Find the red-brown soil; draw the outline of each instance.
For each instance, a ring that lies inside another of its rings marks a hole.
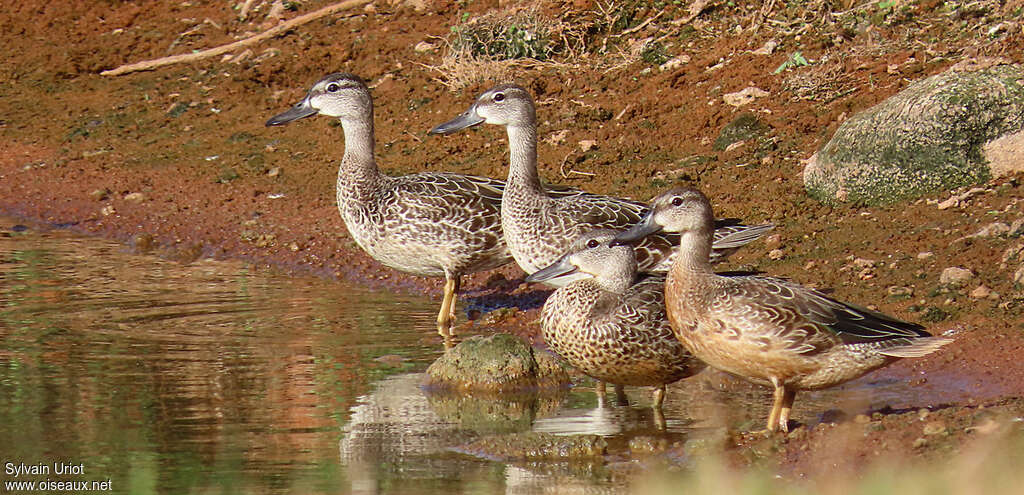
[[[986,56],[1024,62],[1024,23],[1020,1],[976,3],[966,6],[928,1],[854,7],[847,2],[775,7],[755,31],[761,3],[713,4],[690,23],[671,24],[686,17],[686,5],[669,4],[638,11],[641,19],[665,13],[632,33],[596,33],[589,41],[626,52],[632,41],[660,37],[668,56],[687,56],[689,61],[666,71],[640,58],[613,68],[597,52],[516,68],[514,79],[533,91],[538,102],[541,174],[545,179],[599,193],[647,199],[675,181],[696,184],[710,194],[721,215],[777,224],[775,235],[736,254],[730,267],[757,270],[834,290],[836,296],[927,324],[936,333],[958,328],[957,342],[930,357],[900,362],[877,375],[924,384],[930,375],[955,378],[930,386],[928,396],[859,423],[850,418],[809,426],[769,446],[774,458],[793,474],[836,469],[831,456],[845,456],[852,468],[889,455],[933,458],[971,441],[986,420],[1024,414],[1023,290],[1011,280],[1024,255],[1004,262],[1004,253],[1024,241],[1007,235],[967,238],[989,224],[1021,219],[1021,176],[998,179],[955,208],[936,207],[949,193],[886,207],[824,207],[803,194],[800,163],[826,142],[843,119],[958,61]],[[426,130],[464,110],[489,81],[452,92],[439,71],[444,39],[461,19],[498,8],[498,2],[435,2],[423,8],[381,2],[324,18],[257,45],[245,60],[215,58],[116,77],[99,76],[99,72],[123,64],[222,45],[270,26],[264,9],[241,22],[230,2],[96,2],[10,3],[0,14],[0,99],[0,213],[110,238],[187,262],[201,256],[236,258],[353,281],[385,290],[440,292],[440,282],[392,272],[365,256],[347,235],[334,206],[333,179],[344,146],[340,130],[326,119],[309,119],[281,128],[264,128],[264,120],[296,102],[319,76],[341,69],[359,74],[373,85],[380,165],[391,174],[438,169],[504,178],[506,146],[503,130],[489,127],[449,137],[427,137]],[[534,338],[540,291],[520,284],[521,271],[511,266],[470,277],[464,296],[471,304],[533,307],[484,315],[485,324]],[[768,127],[761,137],[721,152],[712,148],[724,126],[749,111]],[[943,405],[931,414],[948,428],[940,441],[916,442],[923,434],[917,406]],[[605,4],[581,1],[544,4],[542,11],[554,17],[591,12]],[[938,275],[949,266],[966,267],[978,274],[962,288],[942,288]],[[754,85],[770,94],[738,109],[724,103],[722,96]],[[282,15],[291,18],[329,4],[311,0]],[[811,64],[772,72],[797,51]],[[740,438],[736,448],[758,453],[764,444]],[[770,40],[780,44],[770,56],[752,53]],[[423,40],[442,47],[421,53],[413,48]],[[856,22],[842,21],[838,11],[861,12]],[[970,294],[983,284],[993,295],[979,298]],[[912,288],[910,297],[889,290],[893,286]],[[594,149],[581,152],[582,140],[595,140]]]

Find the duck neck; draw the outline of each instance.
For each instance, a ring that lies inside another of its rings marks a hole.
[[[710,256],[712,249],[712,226],[705,231],[688,231],[681,234],[679,247],[676,249],[675,260],[672,268],[672,272],[691,274],[713,274]]]
[[[637,275],[637,266],[635,260],[631,263],[610,263],[605,267],[607,271],[601,274],[596,280],[598,284],[603,290],[617,294],[624,294],[635,282]]]
[[[374,159],[374,128],[371,111],[369,115],[359,119],[341,119],[345,140],[345,149],[341,164],[338,171],[337,190],[339,202],[343,199],[364,200],[368,196],[372,194],[379,181],[380,173]]]
[[[528,194],[543,194],[537,168],[537,144],[536,127],[532,125],[519,126],[507,125],[507,130],[510,152],[509,174],[506,191],[519,195]]]

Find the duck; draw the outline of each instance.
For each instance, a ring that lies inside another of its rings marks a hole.
[[[824,389],[857,378],[900,359],[925,356],[950,343],[953,339],[933,336],[920,325],[834,299],[820,292],[786,280],[757,275],[715,274],[711,264],[714,216],[709,198],[695,188],[678,187],[665,192],[655,198],[643,220],[630,229],[618,234],[611,244],[626,244],[659,232],[671,232],[680,234],[680,244],[665,283],[665,298],[669,321],[675,335],[694,356],[712,367],[773,389],[773,403],[766,425],[766,432],[787,431],[796,391]]]
[[[380,263],[396,270],[419,276],[445,278],[444,293],[437,319],[437,331],[444,339],[446,347],[450,347],[456,315],[456,303],[462,276],[499,267],[513,261],[502,230],[500,209],[505,183],[496,179],[451,173],[432,172],[395,176],[386,175],[379,170],[374,157],[375,144],[373,102],[369,89],[361,78],[351,73],[338,72],[324,76],[313,85],[304,98],[289,109],[270,118],[265,126],[278,126],[315,115],[334,117],[340,121],[344,136],[344,151],[338,170],[336,185],[337,207],[349,233],[359,247]]]
[[[543,186],[537,168],[537,127],[534,101],[527,90],[515,84],[503,84],[484,91],[464,114],[430,129],[429,134],[448,135],[483,123],[505,126],[510,150],[509,172],[502,199],[501,220],[506,242],[515,261],[529,275],[553,263],[563,255],[580,235],[592,230],[603,229],[623,230],[635,224],[647,211],[646,205],[640,202],[565,188],[552,188]],[[671,265],[671,257],[679,237],[672,234],[650,235],[634,245],[639,271],[644,272],[666,272]],[[720,220],[714,234],[715,246],[712,258],[717,262],[773,228],[771,224],[750,226]],[[547,281],[548,285],[560,287],[584,275],[560,277]]]
[[[576,273],[585,275],[553,291],[544,303],[540,320],[543,338],[548,347],[577,369],[602,383],[613,383],[618,393],[622,385],[654,387],[653,410],[660,412],[666,392],[666,385],[691,376],[703,370],[705,365],[691,354],[675,336],[667,319],[664,300],[665,274],[639,274],[634,250],[628,245],[609,245],[619,231],[601,229],[588,232],[578,237],[567,252],[554,263],[528,276],[527,282],[539,282]]]

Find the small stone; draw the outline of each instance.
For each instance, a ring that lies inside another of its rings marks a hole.
[[[373,14],[377,12],[377,10],[374,4],[372,3],[366,5],[363,9],[365,13],[369,14]]]
[[[664,63],[659,66],[659,71],[668,71],[676,69],[690,62],[690,57],[687,55],[682,55],[671,59]]]
[[[934,257],[934,253],[929,251],[925,251],[927,252],[921,252],[917,254],[917,259],[923,260],[925,259],[929,259],[933,257]]]
[[[858,268],[870,268],[874,267],[876,263],[875,260],[866,259],[862,258],[857,258],[853,260],[853,265]]]
[[[758,49],[751,52],[756,55],[772,55],[777,47],[779,43],[773,40],[768,40],[762,47]]]
[[[581,152],[585,153],[597,147],[597,142],[594,140],[583,140],[578,143],[580,147]]]
[[[1024,284],[1024,264],[1022,264],[1015,272],[1013,276],[1013,281],[1018,284]]]
[[[780,234],[772,234],[766,238],[764,242],[766,246],[770,247],[774,247],[781,246],[782,239]]]
[[[924,435],[929,436],[943,434],[947,431],[945,424],[941,421],[935,421],[927,422],[923,429]]]
[[[1024,236],[1024,217],[1016,219],[1012,222],[1007,233],[1008,237],[1019,237]]]
[[[730,93],[723,95],[723,101],[730,106],[739,107],[751,103],[758,98],[767,97],[770,93],[759,88],[755,87],[748,87],[738,92]]]
[[[768,254],[769,259],[776,261],[782,259],[785,255],[783,249],[772,249]]]
[[[1024,253],[1024,242],[1018,242],[1018,243],[1006,249],[1002,255],[1001,260],[1002,263],[1006,263],[1020,259],[1021,259],[1021,254]]]
[[[970,270],[959,267],[949,267],[944,269],[940,275],[940,284],[958,286],[973,278],[975,274]]]
[[[1009,225],[1001,222],[995,222],[986,226],[977,232],[969,236],[971,238],[978,238],[995,237],[1010,232],[1011,229]]]
[[[96,189],[89,193],[89,197],[95,201],[102,201],[108,199],[111,192],[108,188],[102,188],[100,189]]]
[[[973,290],[969,294],[972,299],[984,299],[989,297],[993,293],[986,285],[981,285]]]
[[[297,243],[293,242],[292,242],[288,244],[288,249],[293,252],[298,252],[301,248]]]
[[[142,202],[145,198],[143,194],[139,192],[135,192],[127,194],[122,198],[126,201],[138,204]]]
[[[914,449],[920,449],[925,447],[929,444],[928,443],[927,439],[923,437],[918,437],[920,438],[915,439],[912,445]]]
[[[108,205],[101,208],[100,213],[104,216],[108,216],[112,215],[116,213],[116,209],[111,205]]]
[[[270,177],[276,177],[280,175],[282,171],[280,167],[273,167],[268,171],[266,175]]]
[[[858,274],[858,278],[861,280],[868,280],[874,278],[875,274],[872,268],[863,268]]]
[[[908,298],[913,296],[914,293],[913,288],[909,287],[901,286],[889,286],[887,290],[888,295],[894,297],[904,297]]]
[[[858,414],[854,417],[853,421],[858,424],[866,424],[871,422],[871,418],[867,415],[863,414]]]

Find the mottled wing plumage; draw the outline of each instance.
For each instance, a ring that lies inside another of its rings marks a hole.
[[[446,173],[424,173],[387,178],[374,201],[347,201],[339,197],[339,204],[349,230],[360,245],[379,261],[396,269],[427,276],[443,276],[445,271],[451,274],[465,274],[494,268],[511,261],[500,226],[500,205],[504,182],[493,179]]]
[[[623,294],[608,292],[596,287],[592,280],[580,280],[560,289],[549,298],[542,313],[542,327],[547,344],[575,367],[599,380],[626,385],[656,385],[670,383],[698,372],[704,365],[690,355],[675,337],[666,319],[663,296],[664,276],[650,276],[642,279]]]
[[[717,308],[731,307],[737,313],[746,313],[744,317],[736,317],[749,322],[748,328],[757,330],[792,352],[810,354],[824,351],[836,345],[871,343],[884,347],[907,345],[914,339],[931,336],[921,326],[835,300],[819,292],[782,280],[763,277],[735,277],[718,298]]]

